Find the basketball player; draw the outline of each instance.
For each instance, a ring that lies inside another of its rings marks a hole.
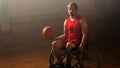
[[[61,58],[60,48],[66,47],[67,53],[68,59],[67,57],[68,61],[67,59],[67,65],[66,63],[67,68],[71,68],[70,62],[71,50],[76,47],[78,47],[76,48],[82,52],[83,51],[85,42],[86,42],[88,30],[87,27],[86,19],[85,21],[84,17],[80,16],[78,13],[78,7],[76,3],[72,2],[71,2],[67,5],[67,9],[69,16],[64,22],[64,27],[63,34],[55,38],[57,39],[52,42],[52,47],[55,54],[59,62],[59,68],[65,68],[65,65],[64,67],[62,56]]]

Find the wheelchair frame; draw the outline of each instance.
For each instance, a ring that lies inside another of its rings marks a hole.
[[[90,48],[89,46],[88,48],[88,44],[86,45],[85,46],[84,50],[82,54],[77,51],[79,50],[73,50],[72,52],[73,54],[71,60],[71,64],[72,68],[100,68],[100,56],[99,52],[94,46]],[[56,56],[55,57],[54,53],[52,49],[51,50],[49,58],[49,62],[50,64],[49,68],[58,68],[58,64]],[[67,62],[66,57],[67,57],[66,53],[66,49],[64,48],[61,49],[62,53],[62,55],[61,53],[63,60],[64,64],[66,64],[66,60]]]

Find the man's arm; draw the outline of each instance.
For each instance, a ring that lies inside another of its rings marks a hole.
[[[86,41],[88,33],[88,28],[86,20],[82,17],[80,21],[81,25],[82,33],[82,38],[81,43],[79,47],[80,51],[83,51],[85,43],[86,43]]]

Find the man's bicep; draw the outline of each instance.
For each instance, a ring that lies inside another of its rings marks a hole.
[[[63,34],[67,35],[66,23],[66,19],[64,22],[64,25]]]

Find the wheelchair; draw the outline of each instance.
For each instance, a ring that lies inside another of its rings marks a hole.
[[[73,49],[72,53],[73,55],[72,54],[70,65],[71,63],[71,68],[100,68],[100,55],[98,49],[97,51],[97,47],[96,49],[95,46],[90,45],[90,46],[87,44],[85,44],[83,53],[81,54],[77,49]],[[52,49],[51,50],[49,57],[49,65],[50,63],[49,68],[58,68],[58,62],[56,57]],[[61,53],[64,64],[66,64],[67,59],[66,50],[67,49],[63,48],[61,49]]]

